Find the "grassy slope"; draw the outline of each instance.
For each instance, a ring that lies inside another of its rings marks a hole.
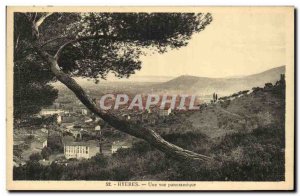
[[[220,103],[212,104],[205,108],[200,111],[195,112],[187,118],[197,130],[211,138],[218,137],[225,135],[229,133],[238,132],[247,132],[259,127],[267,126],[273,124],[282,124],[284,121],[284,111],[285,113],[284,101],[281,97],[275,96],[270,92],[266,91],[261,92],[248,94],[233,100],[230,103],[227,107],[222,107]]]

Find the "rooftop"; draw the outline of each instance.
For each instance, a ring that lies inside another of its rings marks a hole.
[[[65,146],[83,146],[94,147],[98,147],[99,145],[99,143],[95,140],[91,140],[87,141],[82,141],[78,142],[72,141],[65,141]]]

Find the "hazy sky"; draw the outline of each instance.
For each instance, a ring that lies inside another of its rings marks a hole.
[[[151,75],[172,76],[189,75],[211,77],[223,77],[245,75],[256,73],[286,64],[285,44],[286,40],[286,17],[284,13],[272,12],[262,12],[254,13],[249,11],[235,12],[225,12],[219,11],[215,13],[212,11],[213,19],[211,24],[203,31],[193,36],[187,47],[183,47],[177,50],[173,50],[163,54],[154,54],[142,57],[142,69],[136,73],[136,76],[147,76]]]

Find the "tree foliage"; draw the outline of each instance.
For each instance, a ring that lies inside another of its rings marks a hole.
[[[14,84],[13,102],[14,104],[14,119],[23,119],[29,117],[30,115],[38,113],[42,107],[48,106],[52,104],[57,97],[57,90],[47,83],[54,80],[54,76],[49,69],[45,68],[46,63],[37,53],[33,48],[32,44],[34,40],[34,35],[32,31],[32,23],[28,19],[25,14],[17,13],[14,16]]]
[[[53,55],[65,44],[58,58],[58,62],[61,69],[73,76],[94,78],[97,83],[98,78],[105,79],[108,73],[113,73],[118,77],[128,77],[137,70],[141,69],[141,65],[140,56],[145,54],[146,49],[154,50],[163,53],[170,49],[180,48],[187,45],[193,33],[202,31],[212,20],[211,14],[207,13],[109,13],[51,13],[15,13],[14,18],[14,72],[15,76],[14,85],[14,89],[15,117],[19,117],[23,114],[33,114],[38,112],[40,108],[51,104],[57,95],[57,91],[46,83],[54,80],[53,74],[46,68],[47,62],[40,57],[33,44],[35,41],[42,45],[46,51]],[[73,42],[71,41],[78,39],[78,41]]]

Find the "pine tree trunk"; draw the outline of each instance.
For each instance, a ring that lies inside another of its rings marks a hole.
[[[49,62],[51,66],[51,70],[58,80],[68,87],[76,96],[89,110],[97,115],[105,121],[111,126],[118,130],[128,134],[144,140],[150,144],[157,149],[163,152],[167,155],[179,160],[196,161],[208,161],[212,160],[210,157],[193,152],[182,148],[170,143],[165,140],[157,133],[154,130],[146,128],[138,124],[124,120],[122,120],[113,115],[108,112],[101,111],[97,108],[95,104],[88,96],[85,92],[77,82],[67,74],[61,71],[55,58],[50,55],[46,52],[40,51],[40,54]]]

